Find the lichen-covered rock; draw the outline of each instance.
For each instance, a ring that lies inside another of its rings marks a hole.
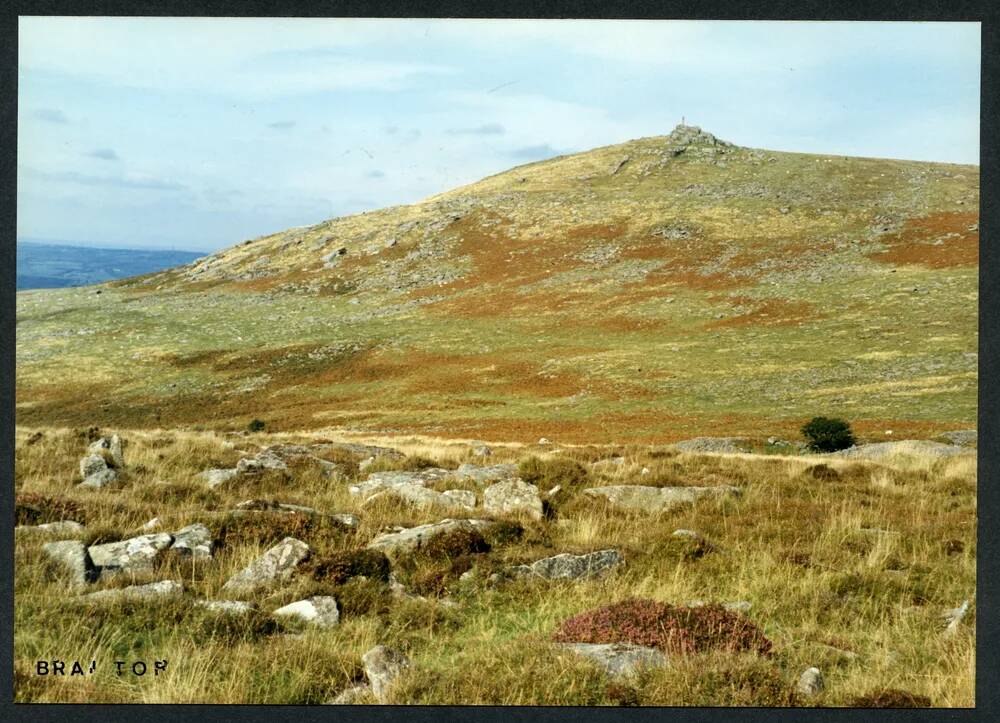
[[[196,558],[208,558],[212,557],[214,546],[211,531],[203,523],[194,523],[177,531],[173,534],[174,539],[171,548],[179,553],[190,555]]]
[[[699,437],[675,443],[673,446],[676,450],[689,453],[737,453],[747,451],[748,447],[748,439],[737,437]]]
[[[584,643],[565,643],[558,646],[595,662],[612,677],[625,677],[636,673],[643,668],[664,667],[668,665],[668,659],[664,653],[654,648],[625,643],[598,644]]]
[[[450,489],[443,492],[444,495],[453,499],[463,506],[469,509],[473,509],[476,504],[476,493],[470,490],[454,489]]]
[[[65,540],[44,544],[42,549],[46,557],[67,573],[73,584],[81,585],[95,580],[98,574],[83,542],[76,540]]]
[[[483,493],[483,507],[486,512],[497,515],[516,514],[525,514],[536,519],[541,519],[543,515],[543,503],[536,486],[526,483],[519,479],[512,479],[499,482],[485,489]]]
[[[693,503],[701,499],[729,495],[740,495],[740,488],[725,485],[706,487],[654,487],[635,485],[614,485],[610,486],[590,488],[583,490],[584,494],[591,497],[605,499],[611,506],[619,509],[646,512],[660,512],[667,511]]]
[[[281,617],[288,617],[295,618],[322,628],[334,627],[339,623],[340,614],[336,598],[329,596],[315,596],[310,598],[294,602],[284,606],[274,611],[273,615]]]
[[[93,454],[89,454],[80,460],[80,474],[84,479],[94,474],[105,470],[109,468],[106,459],[101,455]]]
[[[577,555],[566,553],[542,559],[528,565],[521,565],[512,569],[512,574],[519,575],[536,576],[551,580],[573,580],[597,576],[623,563],[623,558],[617,549],[607,549],[587,554]]]
[[[172,535],[165,533],[159,533],[140,536],[120,541],[91,546],[88,551],[95,565],[101,570],[102,574],[106,571],[127,570],[144,570],[152,568],[154,560],[160,552],[168,548],[173,541]]]
[[[411,663],[407,657],[401,653],[383,645],[379,645],[366,652],[362,657],[362,661],[366,675],[375,698],[379,703],[386,703],[392,685],[401,674],[410,667]]]
[[[288,580],[293,574],[297,566],[309,556],[310,548],[303,542],[291,537],[286,537],[228,580],[221,589],[228,591],[250,592],[258,588],[270,586]]]
[[[435,523],[431,523],[380,535],[369,543],[368,548],[381,550],[385,552],[392,552],[416,550],[438,535],[462,529],[472,529],[482,531],[494,525],[494,521],[475,519],[446,519]]]
[[[175,581],[168,580],[120,588],[103,590],[79,596],[77,600],[84,602],[112,602],[124,600],[138,600],[162,597],[183,593],[183,585]]]

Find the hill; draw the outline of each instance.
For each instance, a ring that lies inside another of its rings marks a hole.
[[[976,423],[979,169],[973,166],[779,152],[734,146],[694,127],[680,126],[670,133],[522,166],[416,204],[345,217],[249,241],[175,269],[87,288],[18,293],[17,380],[18,424],[234,428],[260,417],[271,430],[338,428],[526,442],[544,436],[563,442],[661,442],[702,434],[793,434],[803,420],[820,413],[849,418],[863,436],[923,436]]]
[[[16,289],[55,288],[90,285],[117,279],[150,273],[192,262],[204,254],[184,251],[162,250],[116,249],[39,242],[33,240],[19,239],[17,245]]]

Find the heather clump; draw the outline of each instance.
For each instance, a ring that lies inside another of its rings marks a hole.
[[[576,643],[628,643],[661,649],[666,653],[685,654],[719,650],[730,652],[752,652],[764,655],[770,654],[772,644],[752,621],[740,613],[727,610],[718,604],[692,608],[643,599],[628,599],[605,607],[579,614],[565,621],[553,636],[555,642]]]

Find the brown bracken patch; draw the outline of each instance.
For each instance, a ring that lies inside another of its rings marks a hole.
[[[901,231],[883,236],[879,240],[888,246],[887,250],[869,254],[869,258],[878,262],[895,265],[919,265],[931,268],[947,268],[977,266],[979,262],[979,233],[978,228],[979,214],[975,212],[943,212],[909,220]]]

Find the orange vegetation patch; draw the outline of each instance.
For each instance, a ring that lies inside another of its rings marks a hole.
[[[467,291],[474,292],[426,305],[428,310],[456,316],[475,317],[500,315],[513,312],[520,308],[529,308],[535,311],[556,311],[566,308],[581,296],[575,292],[554,292],[543,290],[522,294],[519,289],[542,281],[554,274],[574,270],[585,264],[575,257],[586,240],[615,240],[627,232],[626,224],[617,222],[579,226],[543,239],[518,237],[510,232],[511,221],[495,214],[480,212],[465,217],[449,228],[459,236],[455,254],[471,259],[472,269],[469,274],[448,284],[414,292],[413,298]]]
[[[801,301],[793,301],[775,298],[767,299],[754,299],[743,297],[724,297],[724,301],[753,307],[751,311],[735,316],[707,323],[705,328],[719,328],[754,325],[782,326],[799,324],[805,321],[810,321],[822,318],[815,313],[811,304]]]
[[[887,250],[869,254],[869,258],[878,262],[895,265],[918,265],[930,268],[945,268],[977,266],[979,262],[979,249],[978,212],[943,212],[909,220],[901,231],[883,236],[879,240],[888,246]]]

